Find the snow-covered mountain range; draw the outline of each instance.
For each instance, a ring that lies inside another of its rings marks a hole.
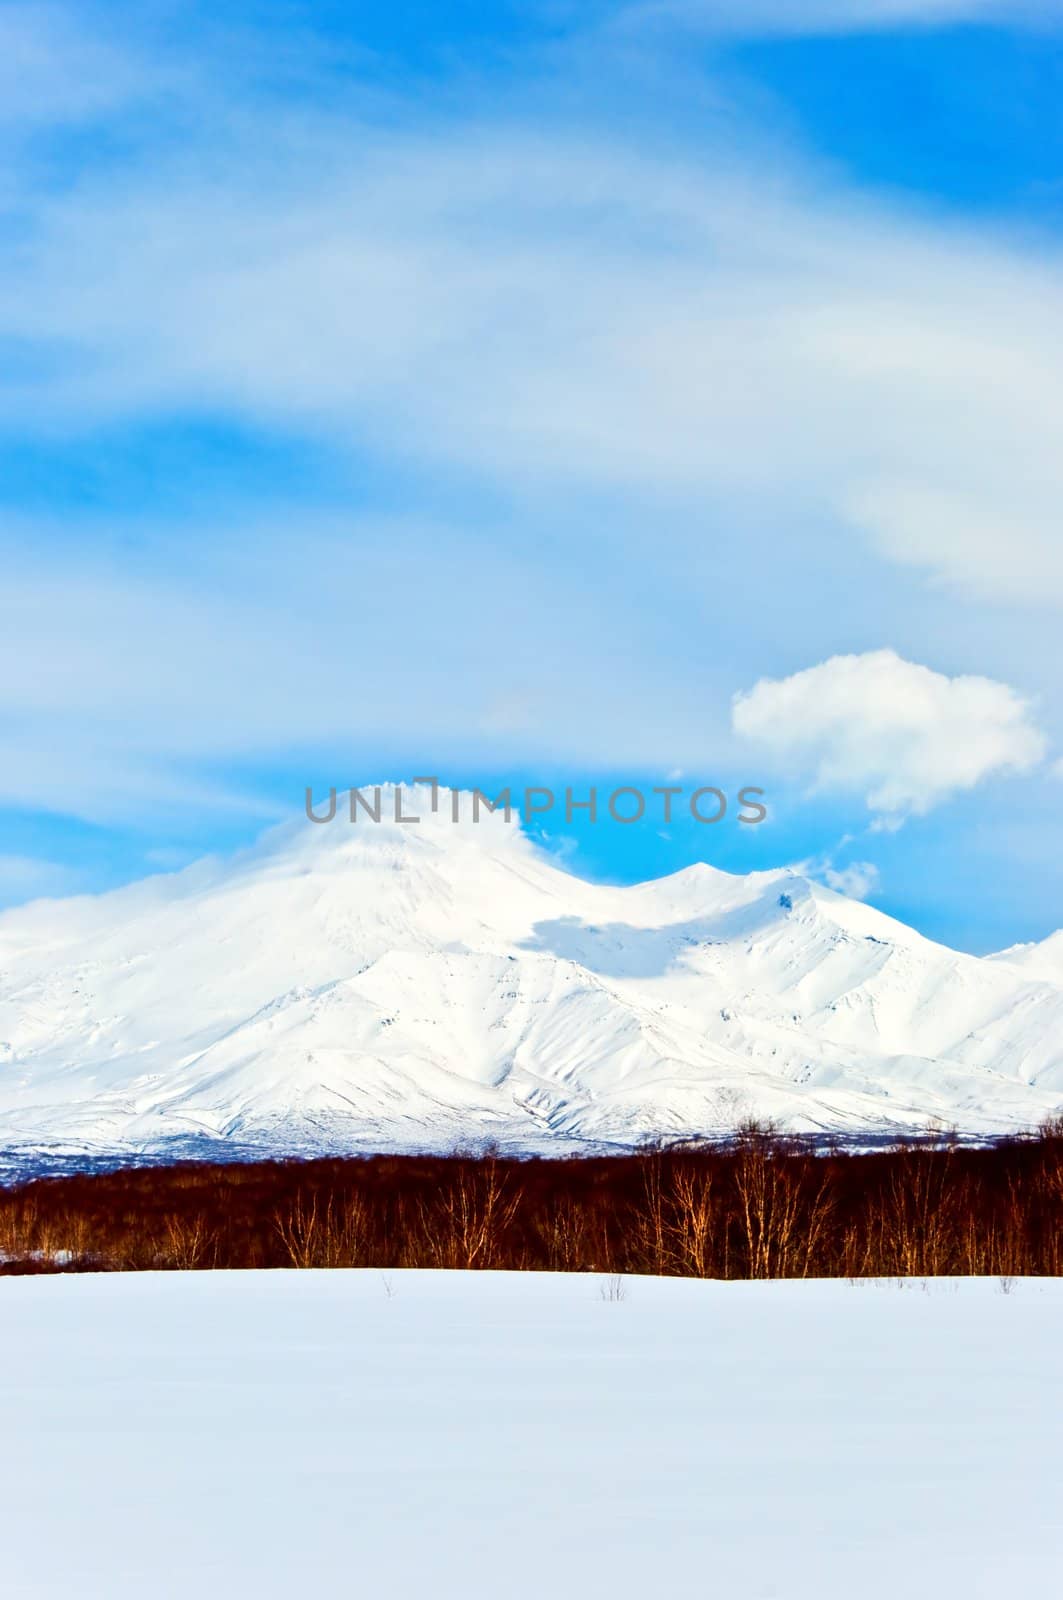
[[[871,908],[785,870],[736,876],[702,865],[631,888],[594,885],[564,870],[499,813],[453,824],[447,794],[435,816],[424,793],[416,827],[368,820],[287,824],[231,862],[208,861],[104,895],[38,903],[0,915],[0,1152],[11,1162],[190,1152],[222,1140],[241,1152],[450,1148],[486,1142],[532,1151],[574,1142],[582,1147],[719,1131],[752,1114],[796,1130],[872,1134],[941,1123],[984,1135],[1030,1125],[1063,1107],[1063,935],[984,959],[948,950]]]

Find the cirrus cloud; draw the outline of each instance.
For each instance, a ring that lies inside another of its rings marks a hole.
[[[966,24],[1048,25],[1060,20],[1059,0],[744,0],[740,5],[731,0],[645,0],[628,11],[626,21],[676,23],[710,34],[731,37],[795,37],[820,34],[866,33],[897,29],[954,27]]]

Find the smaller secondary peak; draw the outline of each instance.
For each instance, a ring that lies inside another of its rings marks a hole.
[[[1063,930],[1058,930],[1039,942],[1019,943],[986,958],[995,963],[1007,963],[1021,969],[1031,978],[1056,984],[1063,983]]]

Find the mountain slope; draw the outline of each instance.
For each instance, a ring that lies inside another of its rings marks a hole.
[[[1063,1104],[1063,972],[1055,982],[1052,964],[1004,955],[983,960],[944,949],[873,909],[784,871],[736,877],[703,865],[628,889],[591,884],[561,870],[500,814],[452,824],[446,799],[433,817],[425,794],[417,827],[368,821],[286,825],[231,863],[207,862],[103,896],[35,904],[0,916],[0,1148],[9,1158],[166,1151],[222,1139],[247,1149],[443,1148],[490,1139],[532,1151],[566,1140],[630,1144],[646,1136],[709,1133],[749,1114],[774,1117],[795,1130],[887,1131],[937,1119],[975,1133],[1031,1124]]]

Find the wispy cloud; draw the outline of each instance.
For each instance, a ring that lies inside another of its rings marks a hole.
[[[0,854],[0,906],[19,904],[31,899],[66,895],[76,891],[81,877],[77,871],[62,864],[29,856]]]
[[[861,860],[839,868],[828,865],[823,868],[823,880],[828,887],[851,898],[865,900],[877,890],[880,880],[879,868],[873,863]]]
[[[0,129],[61,127],[113,113],[150,95],[169,74],[164,63],[136,55],[126,40],[117,38],[118,31],[96,27],[74,7],[7,0],[0,11]]]
[[[865,33],[898,28],[940,27],[989,22],[1020,26],[1061,20],[1063,9],[1057,0],[644,0],[629,7],[626,16],[630,23],[679,24],[719,36],[794,36],[820,34]]]
[[[168,546],[149,562],[130,561],[120,535],[109,555],[65,543],[60,560],[0,542],[6,580],[0,591],[0,802],[149,826],[179,812],[220,812],[251,802],[237,781],[222,782],[211,774],[281,758],[292,772],[293,797],[323,758],[331,781],[358,781],[360,748],[399,749],[418,762],[509,757],[668,761],[699,725],[700,686],[693,682],[663,705],[671,675],[664,649],[617,653],[614,590],[596,572],[570,576],[564,586],[520,547],[452,525],[381,517],[317,519],[302,514],[294,537],[283,526],[201,527],[193,547]],[[608,658],[614,662],[608,679],[597,668]]]
[[[792,863],[791,871],[812,879],[851,899],[866,900],[878,891],[881,881],[881,874],[877,864],[867,860],[856,860],[844,865],[836,865],[832,854],[828,854]]]
[[[880,553],[980,594],[1038,605],[1063,603],[1057,513],[1063,481],[1055,418],[1063,412],[1063,278],[1059,256],[876,207],[793,170],[748,171],[735,148],[720,148],[694,166],[560,128],[547,137],[505,123],[401,135],[314,118],[278,135],[265,126],[217,148],[209,162],[92,176],[35,206],[0,279],[0,337],[48,349],[46,371],[10,370],[0,388],[0,425],[53,432],[116,419],[219,412],[402,461],[469,470],[494,487],[643,493],[704,502],[708,497],[788,515],[796,505],[864,538]]]
[[[698,145],[630,138],[607,116],[536,115],[528,100],[474,113],[362,88],[312,101],[313,59],[299,64],[300,94],[279,95],[267,74],[160,58],[77,26],[60,47],[66,13],[11,11],[4,22],[31,93],[9,100],[24,122],[122,116],[147,92],[168,96],[183,137],[132,119],[103,161],[82,150],[57,181],[40,182],[39,157],[17,141],[4,178],[10,201],[0,273],[0,348],[21,353],[0,367],[0,437],[25,441],[92,440],[102,428],[208,417],[311,441],[338,461],[386,469],[400,514],[279,508],[269,517],[189,520],[157,550],[150,504],[132,529],[81,517],[76,534],[23,517],[6,521],[0,679],[7,797],[42,805],[58,793],[91,816],[159,789],[221,805],[228,790],[201,777],[209,764],[393,735],[472,753],[508,736],[537,752],[690,764],[724,753],[729,692],[764,670],[763,651],[862,627],[890,572],[906,602],[926,576],[979,600],[1052,611],[1063,604],[1057,509],[1063,502],[1063,292],[1059,251],[879,205],[730,123]],[[420,473],[500,507],[491,528],[469,511],[427,514]],[[863,584],[843,607],[822,598],[822,575],[858,561]],[[756,639],[725,631],[743,606]],[[953,644],[979,670],[981,645]],[[884,619],[901,635],[911,606]]]

